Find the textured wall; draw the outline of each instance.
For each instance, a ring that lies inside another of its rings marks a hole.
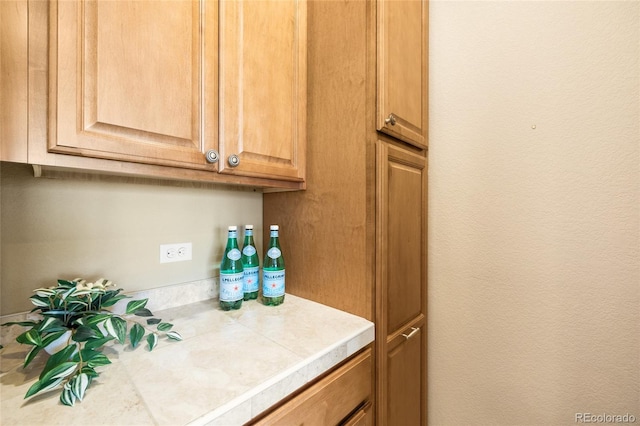
[[[103,276],[111,279],[127,291],[136,291],[209,278],[218,275],[219,264],[225,246],[228,225],[254,224],[258,251],[262,250],[262,193],[245,190],[214,188],[209,185],[172,186],[168,184],[158,185],[151,181],[114,179],[89,177],[82,179],[56,179],[34,178],[30,166],[0,162],[0,266],[0,314],[4,315],[31,309],[28,298],[34,288],[55,284],[57,278],[72,279],[79,276],[93,279]],[[159,264],[159,244],[192,242],[193,261]]]
[[[633,414],[640,423],[640,229],[640,2],[521,1],[432,1],[430,12],[430,84],[429,417],[432,425],[550,425],[575,424],[576,413],[607,414]]]

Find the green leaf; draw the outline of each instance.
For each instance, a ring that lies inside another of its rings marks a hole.
[[[49,299],[44,297],[38,296],[34,296],[30,297],[30,302],[37,307],[49,307]]]
[[[134,315],[144,317],[149,317],[153,316],[153,314],[150,310],[145,308],[140,308],[142,309],[137,309],[134,313]]]
[[[73,394],[74,394],[81,402],[83,398],[90,381],[89,376],[86,374],[82,373],[73,378],[70,383]]]
[[[90,381],[94,378],[98,377],[99,375],[95,370],[94,368],[86,365],[79,371],[82,373],[87,374],[88,378],[89,376]]]
[[[136,311],[145,307],[148,300],[149,299],[142,299],[140,300],[136,300],[130,301],[127,305],[126,310],[126,314],[132,314]]]
[[[157,327],[158,331],[160,331],[165,332],[170,330],[173,326],[173,324],[169,323],[160,323]]]
[[[37,296],[44,297],[54,296],[55,294],[56,293],[54,289],[46,288],[38,288],[33,291]]]
[[[21,326],[28,327],[32,327],[37,325],[37,323],[33,321],[20,321],[18,322],[9,322],[1,324],[3,326],[19,325]]]
[[[57,281],[59,287],[67,288],[76,287],[76,283],[75,281],[71,281],[58,279]]]
[[[93,328],[87,326],[81,325],[74,331],[72,339],[77,342],[84,342],[101,337]]]
[[[39,377],[42,380],[47,373],[57,366],[65,362],[69,362],[73,354],[76,350],[76,345],[75,344],[67,346],[58,352],[50,356],[41,373]]]
[[[161,319],[155,318],[151,318],[146,320],[148,325],[153,325],[157,324],[161,322]]]
[[[43,386],[43,383],[39,380],[38,380],[29,388],[25,395],[25,399],[35,394],[41,390]]]
[[[41,391],[49,390],[54,388],[61,384],[64,378],[51,378],[45,381],[41,380],[37,381],[30,387],[25,395],[25,399]]]
[[[95,350],[90,348],[86,348],[86,344],[85,347],[78,353],[79,352],[74,353],[72,359],[71,357],[71,361],[78,363],[79,363],[82,358],[82,362],[86,362],[90,360],[96,356],[100,354],[100,352],[96,351]]]
[[[57,331],[66,330],[65,326],[61,320],[55,317],[48,317],[42,321],[38,328],[41,333],[49,333]]]
[[[104,324],[107,331],[110,335],[114,337],[122,344],[124,344],[126,338],[126,334],[127,328],[126,321],[118,317],[112,317],[106,320]]]
[[[19,335],[16,339],[17,342],[20,343],[29,345],[42,346],[42,340],[39,332],[35,329],[31,329]]]
[[[147,336],[147,340],[149,351],[151,351],[156,347],[158,340],[158,338],[156,334],[155,333],[151,333]]]
[[[77,363],[68,361],[70,362],[64,362],[55,366],[40,378],[40,381],[44,383],[48,382],[52,379],[63,379],[72,374],[77,368]]]
[[[85,321],[86,325],[94,325],[99,323],[111,317],[111,315],[102,313],[103,314],[97,314],[85,317]]]
[[[121,299],[129,298],[129,296],[123,295],[117,295],[119,296],[109,297],[103,297],[101,302],[101,306],[105,308],[108,307],[115,305],[118,301],[123,300]]]
[[[103,354],[99,353],[96,354],[91,360],[87,362],[87,366],[94,368],[100,366],[111,364],[111,362],[107,356]]]
[[[26,356],[24,361],[23,368],[27,367],[35,357],[43,348],[42,346],[33,346],[33,347]]]
[[[145,333],[144,329],[140,324],[136,323],[132,327],[130,331],[130,337],[131,345],[134,349],[138,344],[143,337]]]
[[[53,332],[49,334],[43,339],[42,340],[42,347],[45,347],[63,335],[67,332],[67,328],[59,331]]]
[[[62,293],[60,293],[60,299],[64,301],[68,297],[76,292],[76,287],[74,286],[70,288]]]
[[[96,349],[101,347],[105,344],[111,340],[115,337],[109,336],[107,336],[102,338],[97,339],[93,339],[85,343],[85,349]]]
[[[182,339],[182,337],[178,332],[174,331],[170,331],[166,333],[167,337],[172,340],[181,341]]]
[[[73,389],[64,389],[61,393],[60,398],[61,403],[67,406],[73,406],[76,400],[76,396],[72,390]]]

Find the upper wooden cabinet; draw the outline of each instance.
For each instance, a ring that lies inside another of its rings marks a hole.
[[[109,159],[215,170],[217,166],[206,163],[204,153],[210,149],[217,149],[217,26],[217,3],[136,1],[51,1],[50,5],[49,124],[50,128],[49,151]]]
[[[307,91],[306,68],[306,26],[307,14],[305,1],[295,0],[220,1],[220,49],[219,53],[220,71],[220,152],[222,161],[218,167],[224,173],[235,173],[252,176],[277,176],[284,179],[299,180],[304,176],[305,154],[303,142],[306,138],[306,95]],[[240,162],[234,169],[228,159],[233,155],[237,156]]]
[[[377,129],[381,131],[420,148],[426,148],[428,144],[427,135],[428,83],[427,79],[428,69],[428,5],[426,0],[379,0],[377,4],[377,115],[376,119]]]
[[[24,69],[17,84],[10,85],[23,91],[2,100],[17,121],[27,117],[28,136],[13,131],[3,142],[0,159],[68,169],[240,184],[273,188],[303,189],[305,176],[307,60],[307,13],[305,0],[227,1],[78,0],[17,1],[21,14],[3,7],[9,25],[3,25],[3,38],[29,41],[3,51],[3,61],[10,76]],[[9,78],[3,78],[2,87],[9,87]]]

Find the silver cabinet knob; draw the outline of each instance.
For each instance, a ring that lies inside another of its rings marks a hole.
[[[214,163],[218,162],[219,158],[219,155],[217,151],[212,149],[206,152],[205,155],[206,160],[210,163]]]
[[[393,126],[397,123],[396,118],[393,114],[391,114],[385,119],[385,123],[387,124],[391,124]]]
[[[240,161],[239,157],[235,154],[233,154],[228,157],[228,163],[230,167],[236,167],[239,165]]]

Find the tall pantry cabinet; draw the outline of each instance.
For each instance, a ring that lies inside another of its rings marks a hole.
[[[264,194],[264,224],[280,223],[282,247],[287,259],[287,291],[370,319],[376,323],[375,362],[375,402],[366,422],[382,425],[427,425],[427,332],[427,151],[427,64],[428,2],[419,0],[399,1],[379,0],[334,2],[311,1],[308,5],[308,102],[307,189],[303,192]]]

